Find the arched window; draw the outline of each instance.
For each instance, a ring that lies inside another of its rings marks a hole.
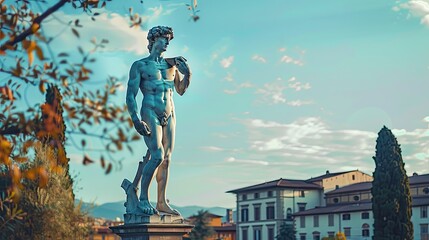
[[[370,228],[369,224],[364,223],[362,226],[362,237],[370,237]]]
[[[292,209],[290,208],[287,209],[287,215],[286,213],[287,219],[292,219]]]
[[[311,234],[313,234],[313,240],[320,240],[320,232],[316,231],[315,231]]]

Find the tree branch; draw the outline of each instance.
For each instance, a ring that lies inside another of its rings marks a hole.
[[[14,38],[10,39],[0,47],[0,50],[4,51],[22,41],[27,37],[30,35],[34,34],[35,31],[31,29],[36,22],[40,27],[42,21],[60,8],[66,3],[70,1],[68,0],[61,0],[58,2],[53,6],[47,10],[41,15],[35,18],[33,22],[33,25],[20,34]]]

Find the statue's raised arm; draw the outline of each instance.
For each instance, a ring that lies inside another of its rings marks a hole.
[[[182,56],[178,56],[178,57],[166,59],[167,63],[173,66],[177,66],[176,67],[174,82],[175,88],[177,93],[182,96],[190,85],[192,73],[186,59]],[[182,79],[181,75],[182,73],[183,77]],[[180,72],[181,74],[178,73]]]

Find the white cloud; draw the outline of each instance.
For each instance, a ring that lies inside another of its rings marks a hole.
[[[228,68],[230,67],[234,60],[234,56],[230,56],[227,58],[225,58],[220,61],[221,66],[224,68]]]
[[[286,50],[286,48],[283,47],[278,50],[281,52],[287,51]]]
[[[303,83],[299,82],[295,81],[295,82],[289,84],[288,86],[293,89],[295,89],[295,91],[306,90],[310,89],[311,87],[309,83],[301,84]]]
[[[253,84],[249,82],[245,82],[240,84],[237,86],[240,88],[252,88],[253,86]]]
[[[255,93],[262,95],[261,101],[276,104],[282,103],[286,103],[292,106],[300,106],[309,104],[312,102],[298,100],[292,101],[288,101],[285,95],[285,91],[289,88],[289,89],[293,89],[296,91],[306,90],[311,88],[309,83],[302,84],[300,81],[296,81],[296,77],[292,77],[286,81],[281,78],[278,78],[274,81],[264,84],[263,87],[258,89]]]
[[[284,95],[284,91],[287,87],[282,79],[277,79],[277,80],[267,83],[264,84],[263,87],[257,90],[256,93],[262,95],[262,99],[263,101],[272,103],[276,104],[280,103],[284,103],[286,102],[286,98]]]
[[[219,152],[224,151],[224,149],[219,147],[213,146],[202,146],[204,147],[200,147],[204,150],[214,152]]]
[[[252,155],[255,159],[264,159],[269,156],[269,165],[280,165],[290,161],[295,163],[303,161],[314,167],[330,169],[334,163],[340,169],[341,165],[345,169],[359,169],[371,172],[374,168],[374,163],[372,159],[375,153],[377,133],[373,132],[353,129],[334,129],[327,124],[318,117],[308,117],[285,123],[258,119],[248,119],[238,120],[246,127],[249,138],[249,149],[247,153]],[[391,129],[401,146],[403,158],[407,166],[407,171],[410,173],[414,172],[423,173],[422,167],[429,165],[429,129],[415,129],[410,131],[403,129]]]
[[[234,80],[232,74],[229,72],[228,72],[226,77],[223,79],[229,82],[232,82]]]
[[[429,116],[426,116],[423,120],[423,121],[428,122],[429,122]]]
[[[280,61],[288,64],[291,63],[289,64],[294,64],[299,66],[303,66],[304,64],[301,60],[295,59],[287,55],[284,55],[280,60]]]
[[[304,101],[297,99],[299,100],[288,101],[287,104],[291,106],[295,106],[300,107],[298,106],[308,105],[314,103],[311,101]]]
[[[152,17],[155,18],[159,17],[163,11],[163,8],[161,4],[160,6],[151,8],[148,8],[148,10],[153,12],[153,13]]]
[[[232,95],[230,94],[237,94],[241,89],[248,88],[252,88],[253,86],[253,84],[249,82],[244,82],[239,84],[233,83],[233,87],[236,89],[226,89],[225,88],[224,93]]]
[[[233,157],[228,157],[225,161],[230,163],[234,163],[251,164],[262,165],[266,166],[270,164],[266,161],[253,160],[243,159],[237,159]]]
[[[268,62],[267,61],[265,58],[259,55],[255,54],[252,58],[252,60],[258,61],[264,63]]]
[[[237,94],[238,92],[238,90],[232,90],[226,89],[225,88],[224,93],[230,95]]]
[[[85,14],[77,15],[69,15],[63,12],[58,12],[57,15],[61,17],[64,22],[74,21],[74,20],[79,19],[84,28],[75,28],[79,31],[80,39],[78,39],[72,35],[71,31],[67,31],[59,36],[53,41],[54,47],[60,51],[67,51],[71,49],[75,49],[79,44],[86,49],[91,49],[90,39],[95,38],[99,41],[102,39],[106,39],[110,42],[105,46],[107,47],[99,50],[102,51],[120,51],[133,52],[137,54],[143,54],[148,52],[147,48],[148,42],[146,38],[147,36],[147,32],[138,27],[130,28],[128,18],[115,13],[101,13],[96,19],[96,21],[92,21],[90,17]],[[48,36],[55,36],[64,29],[64,25],[58,21],[48,21],[44,24],[44,28]]]
[[[408,10],[411,14],[413,16],[421,18],[421,19],[420,23],[429,26],[429,0],[410,0],[405,3],[402,3],[392,8],[393,11],[399,11],[400,9],[404,9]]]

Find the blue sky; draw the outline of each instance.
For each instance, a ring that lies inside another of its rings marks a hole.
[[[323,1],[254,1],[198,0],[201,20],[192,22],[185,4],[190,1],[168,1],[148,0],[143,2],[127,0],[110,2],[94,23],[88,16],[66,7],[56,14],[66,21],[79,19],[83,27],[80,42],[67,30],[53,42],[57,50],[72,51],[77,44],[88,48],[91,37],[110,39],[107,48],[97,54],[92,82],[103,81],[109,74],[121,78],[124,86],[123,93],[116,101],[125,102],[125,89],[129,68],[133,62],[147,55],[147,31],[151,26],[166,25],[174,29],[175,35],[166,54],[167,57],[182,55],[186,58],[193,72],[192,84],[184,96],[174,95],[177,117],[176,149],[173,153],[168,190],[168,197],[172,204],[235,207],[235,197],[225,191],[279,178],[304,179],[323,174],[327,169],[332,172],[359,169],[371,175],[374,168],[373,159],[377,132],[385,125],[393,130],[401,145],[408,173],[429,173],[429,114],[428,110],[429,68],[429,1],[372,1],[368,0],[352,1],[327,0]],[[134,156],[126,152],[117,153],[118,158],[123,158],[122,167],[106,176],[99,165],[81,166],[82,152],[69,148],[72,175],[77,175],[77,198],[100,203],[125,200],[125,195],[120,186],[123,178],[133,179],[139,159],[145,154],[146,148],[142,139],[134,144]],[[129,29],[128,10],[130,6],[144,18],[144,27]],[[63,27],[51,20],[44,25],[47,34],[56,35]],[[151,199],[155,200],[155,184],[153,184]],[[94,89],[98,84],[90,84]]]

